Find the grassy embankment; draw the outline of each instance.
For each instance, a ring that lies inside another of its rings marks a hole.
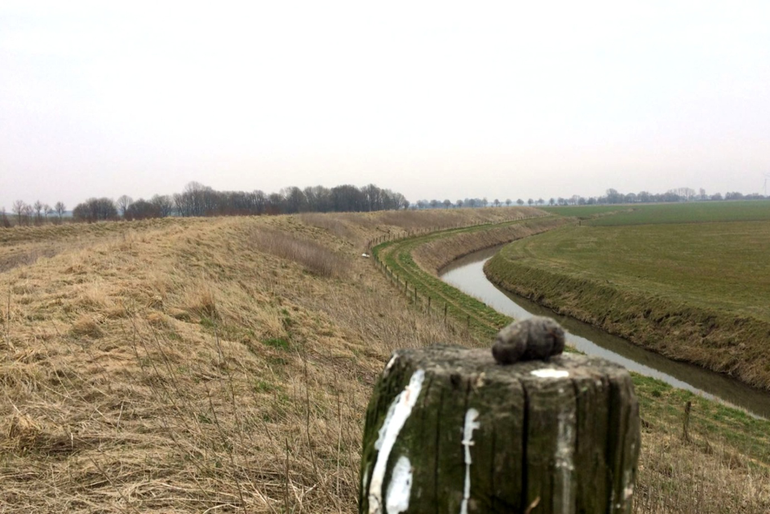
[[[589,221],[509,246],[487,264],[486,271],[489,277],[500,286],[532,299],[557,311],[585,321],[674,359],[691,362],[715,371],[727,373],[753,386],[770,389],[770,270],[766,263],[770,250],[770,221],[740,221],[744,219],[770,219],[770,202],[731,203],[696,206],[657,206]],[[710,221],[722,217],[731,221]]]
[[[687,513],[748,512],[765,513],[770,507],[770,423],[750,417],[745,412],[710,401],[651,378],[635,375],[633,379],[644,419],[643,440],[635,512],[676,512]],[[458,326],[457,332],[465,334],[465,322],[470,315],[472,344],[487,344],[495,329],[511,320],[440,281],[436,272],[454,255],[458,256],[490,246],[490,231],[479,231],[474,228],[452,231],[387,243],[376,249],[389,270],[401,278],[397,280],[402,293],[404,277],[416,286],[425,308],[425,297],[430,296],[448,304]],[[693,403],[688,442],[681,439],[683,407],[686,402]],[[530,242],[549,235],[545,234],[524,240],[516,244]],[[407,297],[414,298],[411,286]],[[443,304],[439,303],[438,314]]]
[[[373,382],[394,349],[443,342],[461,345],[463,338],[448,331],[439,319],[425,317],[410,306],[361,255],[367,241],[383,235],[501,221],[538,212],[522,208],[462,210],[422,213],[400,212],[205,219],[170,219],[141,222],[13,228],[0,231],[0,511],[5,512],[321,512],[355,512],[362,422]]]

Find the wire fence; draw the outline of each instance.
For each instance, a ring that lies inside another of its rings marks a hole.
[[[471,224],[461,224],[449,227],[432,227],[385,234],[367,241],[365,253],[370,256],[375,266],[390,282],[395,289],[403,294],[414,306],[419,311],[430,317],[440,317],[449,331],[454,334],[463,334],[470,337],[472,328],[482,330],[486,332],[494,332],[498,329],[493,327],[451,304],[446,298],[419,292],[418,285],[430,291],[431,288],[418,278],[412,277],[411,284],[403,269],[401,274],[383,261],[379,247],[383,245],[422,237],[433,234],[447,233],[447,237],[451,237],[452,232],[486,225],[492,228],[508,223],[540,218],[544,216],[519,216],[500,221],[478,221]]]

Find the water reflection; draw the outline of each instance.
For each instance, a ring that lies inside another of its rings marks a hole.
[[[613,336],[593,326],[572,318],[561,316],[526,299],[502,291],[488,281],[483,272],[483,264],[500,249],[498,247],[472,254],[453,263],[440,274],[442,279],[462,291],[479,299],[497,311],[517,319],[524,319],[533,315],[545,315],[557,319],[567,331],[567,342],[584,353],[599,356],[622,365],[632,371],[662,380],[676,387],[688,390],[707,398],[720,400],[743,408],[757,416],[770,418],[770,394],[751,388],[725,376],[693,365],[672,361],[656,353],[645,350],[621,338]]]

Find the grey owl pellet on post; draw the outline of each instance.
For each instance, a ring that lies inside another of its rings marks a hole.
[[[511,364],[519,361],[539,359],[543,360],[563,352],[565,343],[564,331],[560,325],[551,318],[536,316],[528,319],[508,325],[499,332],[492,348],[492,352],[495,359],[499,364]]]

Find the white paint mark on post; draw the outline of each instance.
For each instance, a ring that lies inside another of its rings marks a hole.
[[[394,354],[391,358],[386,365],[385,370],[385,372],[388,372],[395,363],[398,358],[398,354]]]
[[[378,452],[369,487],[368,497],[370,514],[382,514],[382,488],[387,466],[387,462],[391,451],[397,439],[399,433],[409,416],[419,396],[424,378],[424,370],[417,370],[412,376],[409,383],[405,388],[394,400],[390,406],[384,422],[379,431],[379,436],[374,445]]]
[[[402,455],[398,460],[393,469],[390,482],[388,488],[386,502],[386,510],[387,514],[400,514],[408,509],[412,483],[412,468],[409,459]]]
[[[634,478],[632,469],[627,469],[624,471],[623,482],[623,498],[622,502],[625,507],[632,498],[634,493]],[[632,443],[630,451],[633,455],[636,451],[636,443]]]
[[[624,485],[624,495],[623,502],[626,503],[632,498],[634,491],[634,485],[631,476],[631,470],[627,469],[624,473],[624,480],[623,478]]]
[[[472,439],[473,431],[481,426],[477,420],[480,413],[474,408],[470,408],[466,413],[463,434],[463,439],[461,443],[464,447],[465,462],[466,468],[463,498],[461,505],[461,514],[467,514],[468,501],[470,497],[470,489],[471,485],[470,472],[470,467],[472,462],[470,448],[474,444]]]
[[[564,378],[569,377],[569,372],[566,370],[559,370],[549,368],[545,369],[532,370],[531,375],[541,378]]]
[[[557,444],[555,458],[555,466],[561,478],[561,502],[564,514],[573,512],[574,500],[572,497],[572,473],[574,470],[574,463],[573,456],[574,452],[573,437],[573,415],[569,412],[561,412],[558,416],[558,425]]]

